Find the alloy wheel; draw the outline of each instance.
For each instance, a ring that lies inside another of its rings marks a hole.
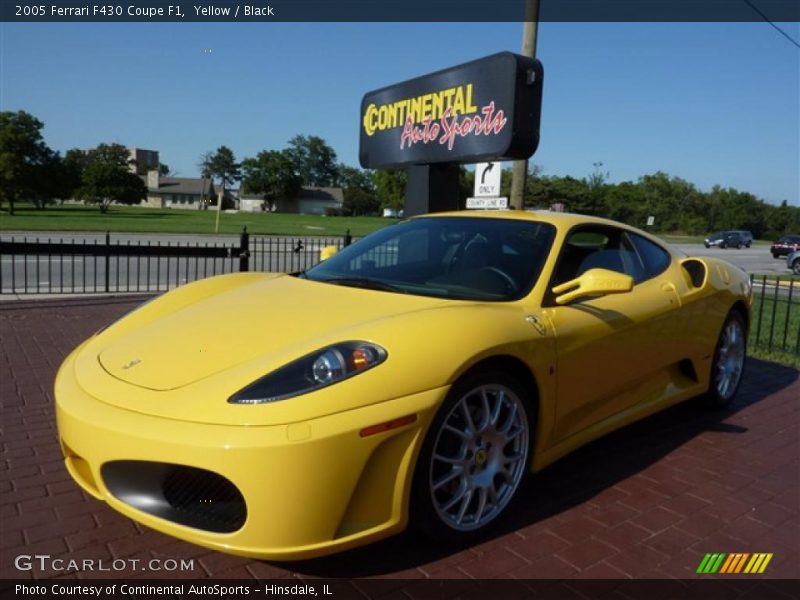
[[[745,335],[740,319],[731,319],[726,322],[720,340],[716,361],[716,390],[719,397],[724,400],[730,399],[736,391],[743,369],[745,357]]]
[[[478,530],[501,514],[516,492],[527,469],[529,447],[530,427],[525,407],[519,396],[507,386],[495,383],[476,386],[461,396],[443,420],[435,439],[430,459],[428,484],[434,510],[442,522],[455,531],[465,532]]]

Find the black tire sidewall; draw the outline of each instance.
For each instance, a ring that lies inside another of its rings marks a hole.
[[[531,395],[517,379],[501,371],[492,370],[468,374],[453,385],[444,401],[438,410],[428,430],[415,467],[411,493],[410,526],[430,538],[452,542],[469,542],[483,538],[500,522],[506,518],[519,498],[521,489],[525,484],[530,471],[527,467],[518,486],[509,502],[498,516],[481,528],[473,531],[458,531],[446,525],[437,514],[429,489],[429,477],[432,452],[440,429],[445,420],[459,400],[469,391],[480,386],[490,384],[500,384],[512,390],[521,401],[525,409],[528,425],[528,443],[526,465],[530,465],[534,444],[536,422]]]

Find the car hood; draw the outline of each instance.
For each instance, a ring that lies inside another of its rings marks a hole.
[[[109,329],[106,342],[98,350],[97,356],[104,370],[119,380],[151,390],[174,390],[256,359],[275,368],[328,344],[349,339],[348,330],[384,318],[436,307],[453,301],[328,284],[281,275],[247,280],[245,284],[200,296],[187,305],[177,308],[167,302],[169,295],[146,306],[148,316],[135,326],[129,324],[122,333]]]

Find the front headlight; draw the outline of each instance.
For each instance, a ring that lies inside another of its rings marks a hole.
[[[307,355],[265,376],[233,395],[227,402],[234,404],[258,404],[274,402],[311,392],[346,379],[375,367],[387,359],[387,352],[381,347],[371,343],[359,341],[351,341],[333,345]]]

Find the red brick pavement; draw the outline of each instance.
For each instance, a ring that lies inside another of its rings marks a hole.
[[[0,397],[2,401],[2,440],[0,524],[0,578],[21,578],[137,576],[158,577],[158,572],[127,569],[119,572],[59,571],[50,568],[19,571],[13,565],[17,555],[47,554],[54,558],[110,561],[117,559],[193,559],[193,570],[163,576],[234,578],[336,577],[423,578],[695,578],[694,571],[706,552],[774,552],[766,577],[800,577],[800,431],[800,379],[796,370],[752,359],[736,404],[724,413],[710,413],[688,402],[616,433],[569,456],[531,479],[517,514],[484,543],[458,547],[438,545],[407,533],[360,549],[310,561],[279,564],[234,557],[184,543],[145,528],[112,511],[77,488],[63,467],[54,426],[52,388],[55,371],[66,354],[83,339],[136,305],[142,299],[106,298],[0,303]]]

